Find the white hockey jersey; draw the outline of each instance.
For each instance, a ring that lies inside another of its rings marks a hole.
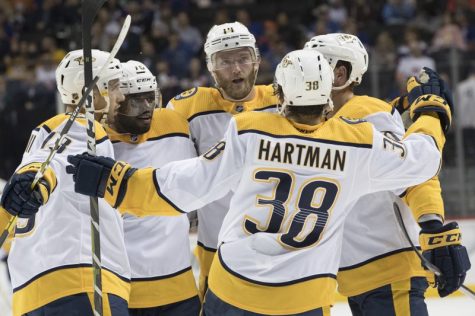
[[[367,195],[359,199],[353,206],[353,210],[346,219],[343,240],[340,268],[338,275],[338,291],[345,296],[354,296],[385,285],[417,276],[424,277],[427,273],[422,267],[419,259],[412,249],[399,227],[393,208],[393,202],[397,203],[401,210],[405,225],[414,244],[419,245],[418,234],[420,229],[407,205],[399,197],[402,191],[396,192],[386,191]],[[354,96],[336,112],[335,117],[341,116],[362,119],[372,123],[377,130],[401,140],[405,132],[401,117],[398,112],[385,102],[375,98],[366,96]]]
[[[86,122],[83,117],[76,119],[67,135],[66,140],[60,148],[51,163],[57,182],[57,186],[46,204],[40,208],[36,216],[29,219],[18,219],[14,237],[8,261],[13,290],[13,315],[22,315],[62,297],[85,292],[93,292],[90,209],[89,197],[75,193],[72,176],[66,173],[67,156],[86,152]],[[129,300],[130,282],[130,268],[125,249],[122,219],[119,212],[107,204],[103,199],[99,199],[103,292],[117,295],[125,300]],[[69,116],[65,114],[60,114],[46,121],[33,131],[26,149],[20,167],[34,162],[44,162]],[[114,157],[112,145],[101,125],[97,121],[95,127],[96,133],[97,155]]]
[[[188,120],[192,139],[198,154],[201,155],[222,139],[232,115],[243,112],[252,111],[276,111],[277,98],[273,94],[273,86],[255,85],[256,95],[251,101],[240,103],[231,102],[223,98],[218,89],[201,87],[192,89],[184,92],[169,101],[167,107],[175,110]],[[232,193],[205,206],[198,213],[198,246],[195,253],[200,263],[200,291],[204,293],[206,285],[205,279],[217,248],[219,231],[230,202]]]
[[[191,269],[189,237],[189,222],[186,214],[174,217],[163,217],[153,216],[137,217],[126,212],[124,216],[124,225],[125,241],[131,267],[131,290],[129,304],[129,308],[144,308],[161,306],[177,302],[198,295],[194,277]],[[136,168],[152,167],[159,168],[168,162],[190,158],[196,156],[195,150],[189,136],[189,131],[187,121],[174,111],[167,109],[155,109],[150,130],[146,133],[138,136],[118,134],[112,130],[106,129],[113,144],[116,159],[126,161]]]
[[[136,173],[129,180],[126,194],[120,208],[145,209],[151,212],[163,212],[156,201],[141,201],[135,196],[139,187],[157,190],[155,196],[160,196],[182,211],[191,211],[234,191],[230,206],[219,235],[219,248],[210,270],[209,287],[219,298],[230,304],[252,312],[273,315],[284,315],[300,313],[332,304],[336,285],[336,278],[340,257],[344,220],[350,210],[349,206],[362,195],[383,190],[391,190],[423,182],[438,172],[441,156],[431,136],[421,134],[411,134],[402,142],[397,142],[377,132],[370,123],[335,118],[313,127],[294,123],[277,114],[251,112],[235,116],[231,121],[224,139],[203,155],[197,158],[168,164],[159,170]],[[412,133],[432,123],[434,130],[442,131],[436,118],[424,116],[413,126]],[[155,173],[155,180],[148,178]]]

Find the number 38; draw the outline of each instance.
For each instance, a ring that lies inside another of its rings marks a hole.
[[[337,181],[326,178],[313,178],[303,184],[298,190],[296,202],[297,211],[293,212],[290,223],[285,230],[283,227],[285,216],[288,212],[288,204],[294,191],[293,185],[295,177],[292,172],[288,171],[264,170],[258,170],[254,175],[254,180],[258,182],[265,182],[273,184],[274,193],[272,197],[268,198],[261,196],[257,196],[257,205],[261,207],[270,207],[271,211],[265,225],[261,225],[258,220],[246,216],[244,227],[245,231],[251,234],[261,232],[276,233],[280,233],[278,240],[284,247],[297,248],[303,248],[313,246],[319,241],[327,223],[339,191],[339,186]]]
[[[317,81],[306,81],[305,83],[306,85],[306,89],[304,90],[308,91],[313,90],[318,90],[319,86],[319,82]]]

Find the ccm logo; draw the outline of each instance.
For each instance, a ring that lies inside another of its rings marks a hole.
[[[112,174],[111,172],[110,178],[108,182],[108,184],[106,188],[110,195],[114,195],[114,188],[116,185],[118,181],[118,180],[114,175],[114,174],[120,177],[126,165],[125,164],[121,162],[117,162],[114,166],[112,171],[114,172]]]
[[[454,234],[449,234],[445,235],[435,236],[429,238],[428,243],[430,245],[435,245],[443,243],[443,242],[450,243],[456,242],[461,240],[461,235],[460,233],[456,233]]]

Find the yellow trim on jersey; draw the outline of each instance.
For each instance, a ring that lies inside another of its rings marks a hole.
[[[194,116],[208,112],[218,111],[222,111],[235,114],[248,111],[261,110],[274,105],[278,105],[278,100],[274,93],[273,89],[271,85],[257,85],[255,88],[255,95],[252,100],[245,102],[232,102],[224,99],[218,89],[214,88],[202,87],[197,88],[197,91],[189,96],[178,96],[170,100],[170,102],[173,106],[174,110],[188,120],[192,119]]]
[[[428,273],[422,268],[420,260],[413,250],[409,250],[384,257],[370,262],[364,265],[351,269],[339,271],[337,276],[338,286],[338,291],[345,296],[355,296],[391,283],[414,277],[425,277]]]
[[[1,206],[0,207],[0,228],[3,229],[7,226],[14,216],[14,215],[11,214],[5,209]]]
[[[77,267],[75,268],[62,268],[46,274],[36,279],[24,287],[18,290],[13,293],[13,316],[19,316],[25,314],[60,298],[71,295],[87,292],[93,292],[92,267]],[[110,293],[118,296],[127,301],[129,300],[130,284],[109,271],[102,269],[102,285],[103,293]]]
[[[204,248],[204,245],[198,244],[194,250],[194,254],[199,264],[200,270],[199,280],[198,284],[200,297],[203,300],[206,291],[208,287],[208,278],[210,269],[217,250],[213,251]]]
[[[289,285],[277,286],[273,286],[263,285],[247,281],[231,274],[222,266],[219,257],[216,257],[212,264],[209,277],[209,289],[222,300],[236,307],[246,310],[267,315],[283,315],[296,314],[322,307],[329,306],[333,304],[336,285],[336,280],[330,277],[322,277]]]
[[[69,119],[70,115],[66,114],[62,113],[64,114],[59,114],[41,124],[39,127],[46,127],[51,131],[55,129],[62,124],[65,120]],[[99,122],[95,121],[94,123],[95,127],[95,137],[96,141],[102,140],[107,137],[107,135],[103,127]],[[74,120],[81,125],[86,126],[87,126],[87,120],[83,117],[78,117]]]
[[[0,234],[2,233],[4,229],[6,229],[10,222],[10,221],[14,220],[16,223],[16,218],[1,206],[0,207],[0,230],[1,228]],[[11,229],[9,233],[2,246],[3,250],[7,253],[9,253],[14,234],[14,227],[16,226],[15,223],[12,223]]]
[[[130,134],[119,134],[111,128],[107,126],[105,128],[112,142],[116,142],[117,141],[134,144],[139,144],[155,138],[162,137],[173,134],[181,134],[189,136],[189,129],[188,122],[183,117],[173,110],[162,108],[154,110],[151,123],[150,130],[145,133],[132,138]]]
[[[446,139],[441,126],[440,121],[436,114],[430,115],[432,114],[424,114],[419,117],[409,128],[406,132],[404,138],[413,133],[422,133],[433,137],[437,144],[439,151],[442,151]]]
[[[129,304],[129,308],[147,308],[165,305],[185,300],[198,295],[198,291],[196,285],[193,273],[191,269],[189,269],[177,275],[170,277],[157,280],[131,281],[131,290]]]
[[[439,180],[437,176],[423,183],[413,187],[408,188],[405,195],[403,199],[412,211],[413,214],[416,221],[423,215],[430,214],[435,214],[439,215],[443,220],[445,212],[443,200],[441,194],[441,189]]]
[[[260,112],[249,112],[240,114],[235,116],[238,132],[242,132],[250,130],[256,131],[278,136],[296,136],[323,139],[327,141],[331,141],[355,144],[359,144],[371,146],[373,141],[373,129],[371,124],[365,122],[361,122],[352,124],[340,118],[330,118],[327,122],[312,126],[307,125],[310,128],[303,130],[306,125],[294,123],[291,121],[276,113]]]
[[[391,283],[391,289],[393,301],[395,312],[395,316],[406,316],[411,315],[410,303],[410,299],[409,292],[411,288],[411,279],[407,279]]]
[[[55,190],[57,184],[57,180],[54,172],[52,168],[48,167],[44,172],[42,178],[48,183],[50,187],[50,191],[48,191],[46,187],[40,183],[37,184],[43,199],[43,204],[46,204],[49,199],[50,194]],[[21,174],[27,172],[32,172],[36,173],[41,167],[42,163],[34,162],[21,167],[16,173]]]
[[[163,196],[159,191],[155,179],[155,169],[151,168],[142,168],[144,169],[139,169],[128,179],[126,192],[121,204],[117,207],[121,213],[128,213],[137,217],[157,215],[160,216],[176,216],[184,214]],[[109,204],[114,201],[108,201]]]
[[[332,117],[341,117],[339,116],[347,117],[353,119],[362,119],[367,116],[379,112],[386,112],[391,113],[393,110],[392,106],[384,101],[373,97],[367,96],[353,96],[350,100],[341,107]]]

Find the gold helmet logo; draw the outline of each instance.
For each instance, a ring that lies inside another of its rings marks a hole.
[[[84,65],[84,60],[83,56],[81,56],[74,59],[74,61],[75,61],[80,65]],[[92,57],[92,62],[95,62],[96,60],[96,58]]]
[[[288,67],[288,66],[293,64],[291,60],[287,55],[282,61],[282,67],[284,68]]]

